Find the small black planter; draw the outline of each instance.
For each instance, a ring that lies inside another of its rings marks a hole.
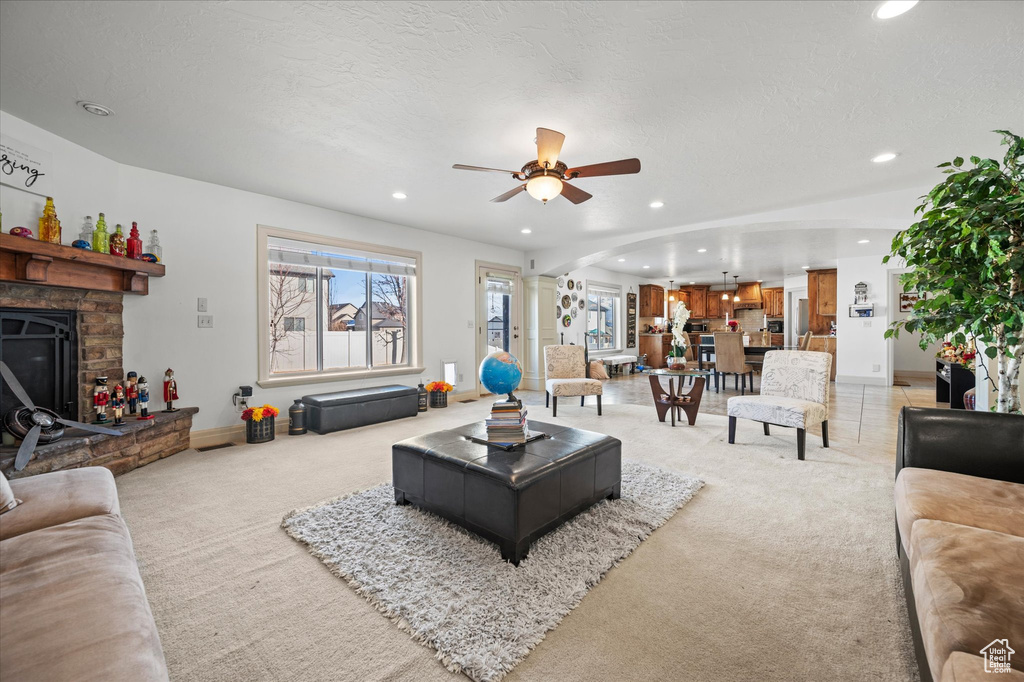
[[[272,441],[275,437],[275,417],[268,416],[257,422],[251,419],[246,422],[246,443],[260,443]]]
[[[430,408],[443,408],[448,406],[447,392],[441,391],[432,391],[430,394]]]

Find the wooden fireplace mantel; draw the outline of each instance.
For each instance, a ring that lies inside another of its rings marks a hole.
[[[128,294],[147,295],[149,277],[164,277],[166,267],[162,264],[136,260],[0,233],[0,281],[81,289],[117,292]]]

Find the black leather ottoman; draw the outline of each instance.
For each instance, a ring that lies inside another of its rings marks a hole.
[[[621,441],[604,434],[530,421],[530,430],[543,432],[550,437],[527,443],[510,451],[474,442],[468,438],[485,438],[485,426],[480,422],[449,430],[432,433],[395,443],[392,452],[395,499],[398,504],[410,503],[439,515],[499,545],[504,559],[517,565],[528,551],[531,542],[602,499],[620,497]]]

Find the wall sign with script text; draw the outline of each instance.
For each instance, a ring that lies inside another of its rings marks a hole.
[[[44,196],[52,196],[52,157],[50,153],[24,143],[3,134],[0,138],[0,184],[8,186]]]

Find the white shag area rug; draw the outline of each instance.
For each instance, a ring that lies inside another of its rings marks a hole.
[[[600,502],[532,544],[527,558],[516,567],[502,560],[497,546],[439,517],[410,505],[396,506],[390,483],[288,514],[281,524],[290,536],[308,545],[309,551],[417,641],[436,650],[436,656],[450,671],[461,672],[480,682],[498,681],[530,653],[610,570],[637,548],[644,539],[669,519],[703,486],[704,481],[623,459],[621,499]]]

